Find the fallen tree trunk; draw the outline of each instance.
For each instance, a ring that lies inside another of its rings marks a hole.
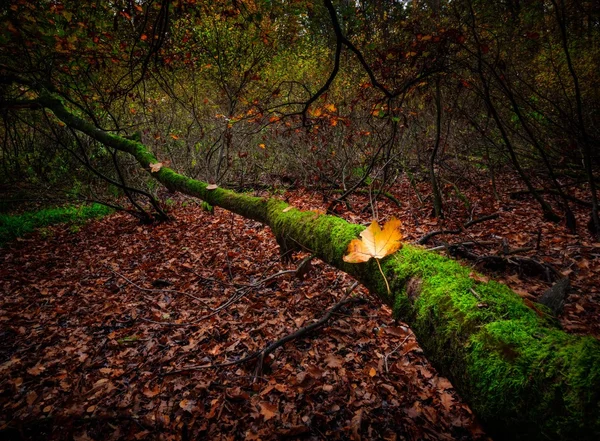
[[[209,191],[207,183],[188,178],[167,167],[149,166],[160,162],[142,143],[120,137],[101,130],[69,111],[58,97],[43,93],[37,102],[54,113],[62,122],[111,147],[130,154],[161,183],[171,190],[201,198],[209,203],[268,225],[283,247],[307,249],[324,261],[355,277],[392,309],[395,316],[409,324],[426,354],[442,374],[448,377],[485,425],[490,434],[498,439],[526,439],[595,440],[600,438],[600,342],[593,338],[564,333],[549,314],[528,308],[518,295],[504,285],[492,281],[485,283],[479,278],[473,278],[471,270],[450,259],[408,244],[395,254],[382,260],[381,265],[391,288],[390,294],[375,262],[360,264],[345,263],[342,259],[351,240],[357,237],[364,227],[349,223],[337,217],[298,210],[277,199],[253,197],[218,188]]]

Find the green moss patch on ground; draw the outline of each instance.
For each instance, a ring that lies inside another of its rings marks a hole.
[[[94,204],[83,206],[70,206],[45,209],[33,212],[28,212],[17,215],[0,214],[0,247],[8,242],[40,228],[60,223],[71,222],[83,222],[89,219],[98,218],[110,214],[113,210],[101,204]]]

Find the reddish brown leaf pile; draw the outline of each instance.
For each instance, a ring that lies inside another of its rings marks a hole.
[[[9,438],[98,440],[109,439],[324,439],[480,439],[484,437],[467,406],[459,399],[448,380],[439,376],[424,357],[409,328],[392,320],[388,311],[361,289],[355,291],[364,301],[345,307],[328,326],[313,334],[288,343],[265,360],[265,368],[258,380],[253,382],[255,362],[224,368],[171,372],[193,366],[234,361],[310,323],[341,298],[352,282],[347,276],[317,261],[303,282],[289,274],[249,287],[283,269],[271,231],[256,223],[217,209],[214,216],[190,206],[176,210],[177,221],[163,225],[141,226],[119,214],[85,226],[77,235],[63,227],[54,228],[54,237],[43,241],[38,235],[10,245],[0,253],[2,286],[0,355],[1,359],[0,427]],[[241,293],[242,298],[212,317],[206,305],[215,308]]]

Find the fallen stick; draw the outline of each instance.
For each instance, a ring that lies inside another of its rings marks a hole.
[[[107,266],[107,269],[117,276],[123,279],[128,283],[141,291],[152,292],[170,293],[184,295],[193,299],[199,302],[207,308],[208,310],[213,311],[213,308],[209,305],[203,300],[197,297],[192,294],[176,290],[170,289],[148,288],[143,287],[137,284],[122,274],[118,272]]]
[[[265,357],[288,342],[298,338],[324,326],[332,317],[336,311],[345,305],[357,301],[357,298],[348,298],[352,291],[359,285],[356,281],[346,292],[342,299],[328,310],[326,314],[319,320],[299,329],[292,333],[287,335],[268,345],[264,348],[238,360],[218,364],[198,365],[188,366],[181,369],[175,370],[160,374],[162,376],[177,374],[193,370],[213,369],[227,367],[242,364],[258,358],[257,366],[255,371],[254,378],[259,377]]]
[[[421,245],[423,245],[430,241],[429,240],[438,235],[449,234],[458,234],[462,232],[464,230],[460,229],[456,229],[454,230],[438,230],[430,232],[425,235],[416,242]]]
[[[555,195],[564,197],[569,200],[578,204],[585,207],[592,207],[592,203],[578,198],[569,194],[565,194],[561,195],[557,190],[553,189],[536,189],[535,192],[544,194],[543,193]],[[530,190],[519,190],[517,191],[510,192],[510,197],[513,199],[526,195],[531,194]]]
[[[427,243],[430,239],[438,235],[449,234],[460,234],[463,230],[468,228],[476,224],[490,220],[495,219],[499,217],[499,213],[494,213],[489,215],[483,216],[479,218],[471,220],[463,224],[460,228],[449,230],[438,230],[430,232],[425,235],[416,242],[418,244],[423,245]]]

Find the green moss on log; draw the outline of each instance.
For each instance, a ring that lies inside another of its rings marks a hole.
[[[386,264],[385,273],[404,283],[394,302],[394,313],[408,322],[429,356],[444,373],[450,377],[457,388],[490,430],[500,438],[521,439],[597,439],[600,429],[600,342],[593,338],[570,335],[557,328],[554,321],[541,309],[537,310],[527,307],[519,296],[504,285],[494,282],[481,283],[471,278],[471,270],[451,260],[412,246],[405,246]],[[420,280],[418,293],[409,295],[407,288],[413,280]]]

